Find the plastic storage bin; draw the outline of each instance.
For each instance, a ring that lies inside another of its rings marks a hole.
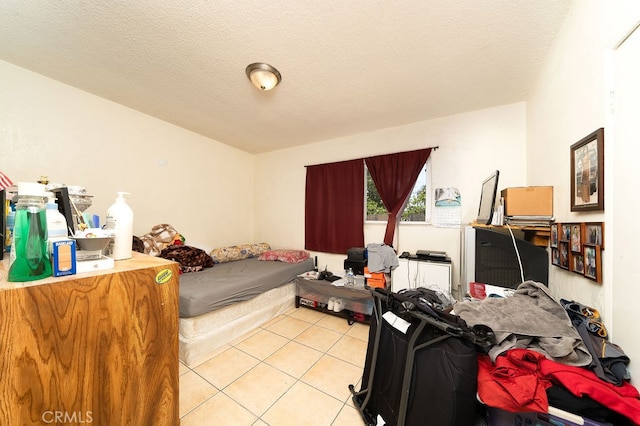
[[[367,315],[371,315],[373,308],[373,299],[369,290],[364,287],[364,277],[355,276],[355,285],[351,287],[347,286],[335,286],[328,282],[298,277],[296,280],[296,286],[297,296],[303,299],[315,302],[321,306],[326,306],[331,297],[340,298],[344,304],[344,309],[350,311]],[[311,306],[303,301],[300,301],[302,305]]]
[[[550,413],[520,412],[515,413],[504,410],[491,407],[487,407],[487,420],[489,426],[577,426],[581,425],[588,426],[604,426],[602,424],[586,418],[551,407],[549,408]]]

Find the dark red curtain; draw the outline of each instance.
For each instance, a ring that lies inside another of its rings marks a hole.
[[[308,166],[306,174],[305,211],[305,249],[329,253],[345,254],[350,247],[364,247],[364,163],[362,159],[320,165]]]
[[[431,148],[371,157],[366,158],[365,161],[382,201],[389,213],[384,240],[385,244],[392,245],[397,221],[400,216],[420,172],[431,152]]]

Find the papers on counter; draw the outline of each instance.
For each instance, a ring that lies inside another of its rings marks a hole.
[[[308,271],[298,275],[299,277],[313,279],[318,279],[319,275],[319,272],[315,271]]]
[[[342,278],[337,280],[336,280],[331,283],[332,285],[337,286],[345,286],[345,285],[347,282],[347,278]]]

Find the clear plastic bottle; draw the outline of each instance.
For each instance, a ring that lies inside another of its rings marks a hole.
[[[126,202],[124,196],[128,192],[119,192],[115,202],[110,206],[107,212],[105,229],[111,230],[113,237],[113,243],[110,255],[114,260],[122,260],[132,258],[133,232],[133,211]]]
[[[352,286],[355,284],[355,276],[352,268],[349,268],[346,275],[347,279],[347,285]]]
[[[46,205],[47,233],[48,237],[48,247],[49,253],[51,253],[53,244],[54,241],[65,240],[68,238],[68,225],[66,219],[59,210],[54,196],[48,194],[48,202]]]

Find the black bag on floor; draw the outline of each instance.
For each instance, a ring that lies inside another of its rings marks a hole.
[[[351,385],[354,403],[367,425],[375,425],[379,415],[390,426],[458,425],[475,425],[477,399],[477,349],[490,343],[493,336],[489,329],[469,329],[461,318],[417,302],[413,296],[387,292],[381,288],[371,292],[374,297],[374,314],[371,320],[369,339],[361,390],[356,393]]]

